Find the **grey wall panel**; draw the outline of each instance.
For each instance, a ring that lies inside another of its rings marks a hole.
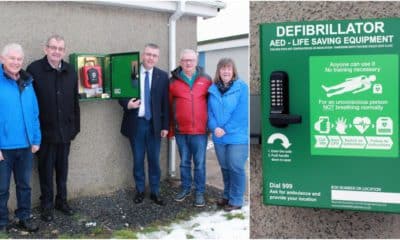
[[[262,174],[261,145],[251,145],[251,216],[250,220],[251,232],[251,238],[400,238],[400,216],[395,214],[319,209],[287,207],[271,206],[262,205]],[[391,2],[378,1],[374,2],[250,2],[250,56],[251,94],[260,94],[259,33],[259,24],[271,22],[275,22],[340,19],[347,19],[393,17],[400,17],[400,2]]]

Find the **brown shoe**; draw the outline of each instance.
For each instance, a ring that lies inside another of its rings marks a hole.
[[[218,199],[216,203],[218,207],[222,207],[221,208],[226,206],[228,204],[229,200],[224,198],[219,198],[221,199]]]
[[[238,210],[241,209],[242,206],[236,206],[228,204],[228,206],[227,204],[224,208],[224,211],[229,212],[234,210]]]

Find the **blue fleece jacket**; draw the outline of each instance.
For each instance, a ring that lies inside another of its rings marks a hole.
[[[0,68],[0,135],[0,149],[16,149],[29,147],[32,145],[40,145],[41,139],[38,104],[32,84],[32,79],[25,71],[20,71],[20,82],[15,81],[4,74],[3,65],[1,65]]]
[[[248,144],[249,135],[248,132],[248,101],[249,91],[247,84],[242,80],[239,79],[234,81],[229,90],[222,95],[214,83],[209,89],[208,110],[208,127],[212,132],[212,137],[214,142],[220,144]],[[217,127],[224,129],[225,135],[219,138],[215,136],[214,131]]]

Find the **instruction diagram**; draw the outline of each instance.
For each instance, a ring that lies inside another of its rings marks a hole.
[[[317,155],[375,156],[398,156],[398,113],[399,109],[398,98],[398,82],[391,81],[393,74],[398,72],[398,55],[358,55],[354,56],[310,56],[310,121],[311,153]],[[363,149],[368,151],[359,151]]]
[[[370,89],[371,89],[371,82],[377,81],[376,80],[376,76],[374,75],[367,76],[361,75],[363,76],[358,76],[345,79],[345,81],[336,85],[329,87],[322,85],[322,88],[327,92],[326,96],[331,97],[335,95],[340,95],[345,93],[350,92],[354,94],[366,91]]]

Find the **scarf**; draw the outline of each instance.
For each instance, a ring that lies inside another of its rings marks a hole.
[[[226,86],[223,82],[224,81],[218,81],[216,84],[216,86],[221,93],[222,95],[230,89],[233,84],[233,80],[231,80],[231,82],[230,80]]]

